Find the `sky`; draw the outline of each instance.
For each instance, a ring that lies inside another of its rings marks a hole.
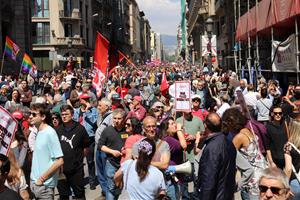
[[[149,21],[152,30],[153,30],[158,33],[176,36],[177,34],[177,27],[180,22],[180,0],[135,0],[138,4],[140,10],[144,11],[146,17]]]

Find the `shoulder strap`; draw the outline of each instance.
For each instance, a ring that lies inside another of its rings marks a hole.
[[[156,147],[156,150],[157,152],[163,142],[162,138]]]
[[[290,135],[288,124],[287,126],[287,124],[286,120],[284,120],[285,127],[287,136],[288,140]]]
[[[269,110],[270,112],[270,108],[269,108],[265,105],[261,99],[258,100],[263,104],[263,106]]]
[[[126,179],[125,186],[125,190],[127,190],[127,183],[130,170],[131,167],[134,161],[133,159],[130,164],[129,165],[129,166],[127,170]]]

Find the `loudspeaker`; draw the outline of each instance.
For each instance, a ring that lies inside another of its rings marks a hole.
[[[190,162],[191,161],[188,161],[182,164],[178,165],[175,166],[176,172],[176,173],[180,173],[191,174],[192,172],[192,166]]]

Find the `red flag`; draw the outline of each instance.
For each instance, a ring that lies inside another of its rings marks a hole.
[[[94,70],[95,75],[93,79],[93,84],[97,91],[97,96],[101,96],[102,90],[102,86],[104,82],[106,77],[106,73],[108,65],[108,55],[109,41],[102,35],[98,32],[97,32],[95,49],[94,52],[94,66],[95,72]]]
[[[169,87],[169,86],[166,76],[166,74],[165,71],[162,75],[162,79],[160,87],[160,89],[162,93],[168,89]]]
[[[103,74],[106,74],[107,67],[108,55],[109,41],[102,35],[98,32],[97,32],[95,49],[94,52],[94,68],[100,69]]]

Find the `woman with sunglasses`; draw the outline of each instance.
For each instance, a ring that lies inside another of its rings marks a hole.
[[[59,125],[60,125],[62,121],[59,113],[57,112],[53,112],[51,118],[52,116],[51,120],[52,118],[52,125],[55,130]]]
[[[125,131],[129,136],[126,140],[123,150],[125,152],[125,156],[126,157],[122,158],[121,163],[131,158],[132,152],[132,147],[134,143],[145,137],[141,135],[142,131],[142,127],[141,123],[137,118],[133,117],[130,118],[126,119],[125,126],[126,130]]]
[[[266,137],[267,141],[266,142],[267,158],[270,166],[273,167],[277,167],[283,169],[285,166],[284,149],[284,145],[287,143],[288,139],[287,124],[283,117],[283,112],[282,108],[278,105],[274,105],[270,110],[271,114],[271,118],[270,122],[268,122],[266,127],[267,129]]]

